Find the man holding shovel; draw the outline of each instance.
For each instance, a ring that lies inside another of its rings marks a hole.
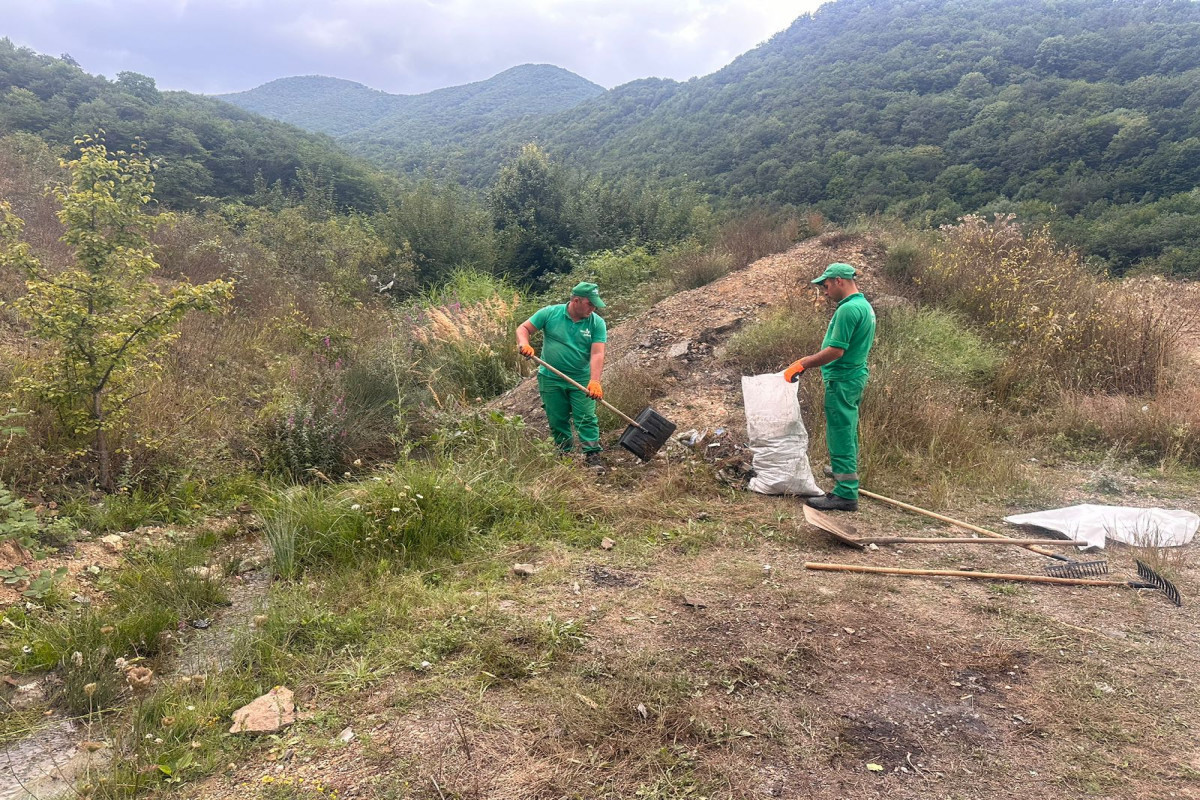
[[[586,391],[581,391],[543,366],[538,371],[538,387],[554,442],[565,454],[573,448],[572,420],[579,436],[587,465],[603,469],[600,455],[599,426],[596,414],[596,401],[603,398],[600,380],[605,358],[606,322],[594,310],[605,307],[595,283],[581,282],[574,287],[568,303],[543,307],[517,328],[516,335],[519,353],[529,359],[536,355],[529,338],[534,331],[541,330],[544,335],[542,360],[586,387]]]
[[[876,314],[857,287],[855,267],[844,263],[832,263],[812,283],[823,287],[826,297],[838,303],[819,351],[796,360],[784,372],[784,380],[795,382],[806,369],[821,367],[825,388],[826,437],[835,487],[831,493],[805,500],[809,506],[824,511],[857,511],[859,483],[857,471],[859,405],[868,377],[867,358],[874,339]]]

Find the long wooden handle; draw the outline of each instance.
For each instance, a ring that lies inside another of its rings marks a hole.
[[[587,388],[540,358],[536,356],[530,356],[531,359],[540,365],[545,367],[556,375],[560,377],[587,394]],[[630,417],[604,400],[600,399],[601,403],[632,425],[644,431],[646,429],[637,423],[634,419]]]
[[[910,511],[930,517],[964,529],[972,531],[991,538],[1000,539],[1007,539],[1011,538],[1002,534],[912,505],[859,488],[859,493],[867,497]],[[1030,551],[1055,558],[1061,558],[1061,556],[1031,544],[1020,545]]]
[[[1019,574],[974,572],[961,570],[918,569],[874,567],[855,565],[813,562],[805,562],[805,568],[813,570],[880,574],[891,574],[917,576],[956,577],[975,579],[998,580],[1069,585],[1110,586],[1128,586],[1126,582],[1080,578],[1065,578]]]
[[[951,544],[966,543],[986,545],[1016,545],[1020,546],[1035,545],[1052,545],[1087,546],[1086,542],[1073,540],[1041,539],[1032,538],[1028,539],[1002,538],[948,537],[860,537],[855,541],[865,544],[906,544],[947,543]]]

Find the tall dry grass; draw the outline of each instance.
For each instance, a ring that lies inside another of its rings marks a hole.
[[[958,310],[987,329],[992,338],[1008,348],[1013,362],[1008,382],[1017,392],[1048,396],[1058,391],[1152,393],[1163,388],[1176,339],[1163,307],[1091,272],[1077,253],[1058,246],[1043,227],[1026,233],[1011,217],[998,217],[991,222],[971,215],[956,225],[943,227],[941,240],[916,278],[923,299]]]

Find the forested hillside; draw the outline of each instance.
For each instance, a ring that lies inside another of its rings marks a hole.
[[[156,172],[157,200],[173,208],[198,207],[205,197],[246,198],[278,183],[285,192],[330,191],[340,206],[368,210],[381,206],[379,183],[371,170],[338,148],[332,140],[248,113],[217,100],[187,92],[159,92],[152,77],[124,71],[113,81],[87,74],[68,56],[55,58],[17,47],[6,38],[0,41],[0,136],[21,132],[33,134],[54,145],[67,146],[79,135],[104,129],[109,141],[126,146],[137,138],[145,142],[148,151],[161,162]]]
[[[219,98],[250,111],[310,130],[349,138],[366,146],[373,142],[377,152],[410,150],[413,144],[430,141],[441,144],[526,115],[540,115],[563,110],[603,93],[603,88],[556,66],[527,64],[508,69],[487,80],[416,95],[392,95],[354,82],[319,76],[294,77],[277,80],[248,91],[223,95]]]
[[[704,190],[735,203],[750,200],[815,207],[836,220],[886,211],[931,224],[946,223],[969,211],[1013,212],[1024,219],[1055,222],[1059,234],[1106,260],[1118,273],[1138,264],[1194,275],[1200,268],[1200,193],[1200,5],[1186,0],[1076,0],[1048,3],[1037,0],[837,0],[711,75],[684,83],[659,80],[636,81],[550,118],[517,123],[438,154],[430,160],[479,185],[487,184],[514,143],[537,138],[552,154],[607,172],[650,174],[697,181]],[[384,161],[383,154],[352,137],[349,146]]]

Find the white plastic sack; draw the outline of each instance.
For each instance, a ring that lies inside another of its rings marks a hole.
[[[1005,517],[1007,523],[1031,525],[1060,532],[1075,540],[1087,541],[1089,546],[1103,548],[1107,538],[1131,545],[1149,547],[1174,547],[1190,543],[1200,525],[1200,516],[1186,511],[1151,508],[1122,507],[1086,504],[1068,507]]]
[[[815,482],[807,452],[809,438],[802,419],[798,395],[798,385],[785,382],[781,372],[754,376],[743,376],[742,385],[749,443],[755,475],[749,482],[749,490],[770,495],[784,494],[814,496],[824,494]]]

